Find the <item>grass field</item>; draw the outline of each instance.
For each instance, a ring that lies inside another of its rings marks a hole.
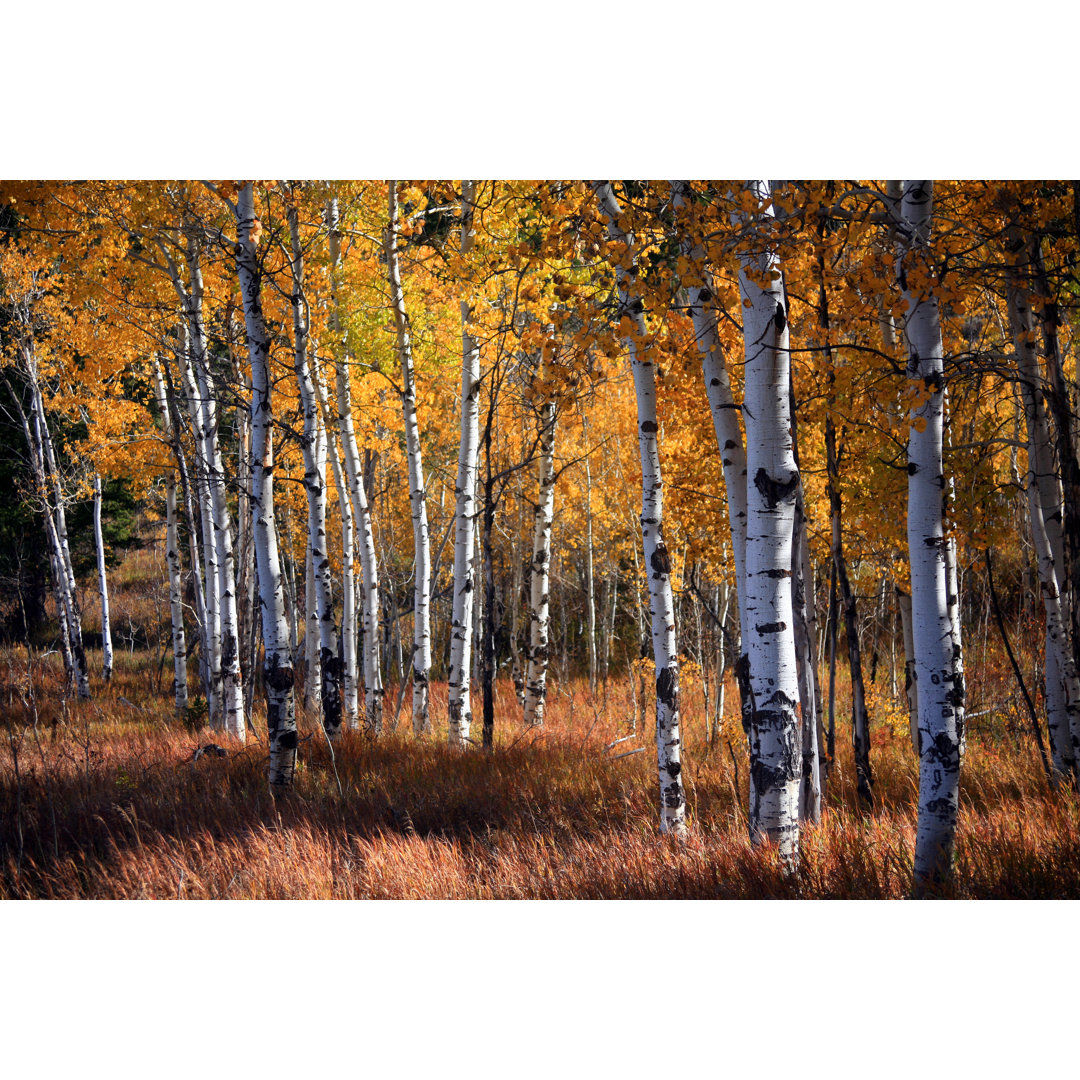
[[[619,743],[634,712],[629,679],[614,681],[594,700],[585,681],[553,686],[543,730],[523,729],[511,685],[499,686],[495,751],[454,752],[445,745],[445,727],[424,741],[407,732],[408,720],[377,742],[350,732],[332,753],[313,717],[303,716],[295,794],[276,803],[267,790],[265,741],[252,738],[243,747],[208,729],[194,730],[173,718],[169,695],[155,692],[157,658],[151,652],[120,652],[113,684],[86,704],[61,699],[59,656],[32,662],[33,696],[25,651],[0,655],[0,694],[4,721],[0,757],[0,895],[9,898],[899,898],[909,893],[917,785],[916,763],[902,725],[877,724],[873,733],[876,809],[867,815],[855,803],[852,751],[842,737],[822,825],[804,831],[800,874],[786,878],[771,850],[750,848],[744,821],[746,770],[741,737],[705,745],[702,710],[687,687],[684,726],[690,838],[682,845],[657,835],[655,758],[649,731]],[[1080,897],[1080,806],[1072,793],[1049,790],[1026,731],[1008,732],[983,723],[970,734],[963,772],[956,897]],[[445,685],[433,689],[434,715],[445,718]],[[228,755],[193,758],[195,749],[214,742]]]

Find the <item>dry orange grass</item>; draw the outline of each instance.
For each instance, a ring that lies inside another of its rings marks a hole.
[[[751,849],[744,824],[746,765],[742,736],[730,738],[739,764],[738,784],[726,740],[706,747],[699,695],[685,692],[684,738],[690,836],[682,845],[657,836],[655,757],[648,731],[608,749],[626,730],[634,709],[627,680],[612,682],[595,700],[581,681],[552,688],[543,731],[524,730],[511,686],[499,686],[495,751],[452,752],[444,743],[445,729],[426,741],[411,736],[406,704],[399,729],[376,742],[349,733],[332,756],[313,718],[300,717],[303,733],[294,796],[275,803],[267,791],[265,744],[252,739],[243,748],[206,729],[194,733],[172,719],[169,697],[156,691],[156,657],[137,652],[121,655],[113,685],[87,704],[61,700],[58,656],[34,662],[31,700],[25,653],[0,655],[0,896],[11,898],[899,898],[909,894],[918,774],[907,738],[881,723],[874,734],[877,807],[867,815],[855,803],[853,760],[843,729],[824,822],[804,833],[800,873],[786,878],[770,849]],[[993,729],[989,719],[971,734],[964,768],[955,891],[959,897],[1080,897],[1080,806],[1072,793],[1049,791],[1027,735]],[[228,748],[228,757],[191,757],[196,747],[214,741]],[[433,693],[435,716],[445,717],[445,686]],[[614,756],[642,746],[646,752],[622,758]]]

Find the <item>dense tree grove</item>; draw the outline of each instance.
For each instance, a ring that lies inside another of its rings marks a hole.
[[[1041,701],[1050,782],[1065,789],[1080,783],[1080,473],[1073,332],[1078,312],[1080,181],[382,181],[0,182],[0,476],[17,495],[0,509],[0,615],[9,640],[45,636],[61,652],[73,696],[94,694],[82,608],[93,590],[108,680],[117,628],[108,621],[108,575],[137,508],[160,528],[175,709],[182,718],[200,701],[223,739],[266,738],[274,794],[289,792],[297,762],[298,712],[319,717],[326,741],[379,737],[400,724],[474,754],[496,742],[494,694],[517,692],[522,725],[542,726],[552,685],[579,673],[599,696],[610,673],[629,672],[655,724],[658,828],[684,840],[689,830],[681,696],[705,695],[711,743],[747,765],[749,835],[795,872],[803,833],[822,818],[839,727],[854,744],[860,805],[875,806],[872,684],[881,662],[919,762],[916,892],[951,877],[967,717],[965,647],[1000,602],[1013,612],[1038,595],[1044,622]],[[837,657],[851,669],[851,717],[835,715]],[[732,671],[739,694],[725,709],[724,676]],[[448,683],[445,710],[429,690]]]

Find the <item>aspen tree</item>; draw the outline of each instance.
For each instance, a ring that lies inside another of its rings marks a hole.
[[[414,595],[413,688],[412,711],[414,733],[419,735],[431,733],[428,692],[431,663],[430,577],[431,573],[431,557],[424,475],[417,411],[416,393],[410,330],[401,281],[398,251],[399,218],[396,180],[388,181],[389,218],[385,246],[390,294],[402,378],[401,393],[408,465],[411,511],[414,541]]]
[[[636,397],[642,479],[641,529],[645,563],[647,568],[651,627],[656,676],[656,734],[661,810],[661,831],[681,836],[685,833],[685,795],[683,787],[679,719],[679,673],[671,576],[671,559],[663,536],[663,494],[660,462],[654,365],[648,346],[643,301],[632,293],[630,279],[621,259],[615,259],[620,324],[627,327],[622,336],[631,361]],[[597,181],[593,186],[606,222],[609,241],[628,256],[632,255],[632,239],[620,223],[620,208],[610,181]]]
[[[251,422],[253,463],[252,492],[253,533],[255,544],[265,657],[264,680],[267,703],[267,727],[270,752],[269,779],[271,791],[276,794],[292,788],[298,738],[294,708],[294,675],[288,637],[274,513],[274,463],[272,435],[273,417],[268,338],[264,324],[260,292],[260,270],[255,247],[263,229],[255,215],[253,185],[250,181],[241,186],[234,207],[237,235],[234,251],[243,304],[252,376]]]
[[[177,521],[176,486],[174,471],[171,467],[166,474],[166,561],[168,577],[174,671],[173,693],[177,717],[184,717],[188,708],[187,661],[186,639],[183,616],[183,602]],[[169,405],[161,364],[155,361],[153,372],[155,392],[165,439],[172,443],[172,426]]]
[[[213,548],[216,575],[212,582],[208,576],[208,586],[216,595],[217,638],[213,653],[220,682],[221,723],[225,731],[244,742],[246,735],[237,611],[231,516],[228,506],[225,474],[220,447],[216,396],[211,376],[203,314],[203,283],[200,242],[193,225],[189,223],[187,229],[187,257],[190,285],[181,296],[185,300],[191,353],[201,406],[198,413],[203,425],[199,432],[209,500],[207,508],[212,526],[207,545]]]
[[[303,432],[301,443],[304,460],[304,481],[308,505],[307,551],[312,570],[311,577],[314,588],[306,594],[306,605],[310,608],[314,599],[319,638],[319,668],[321,675],[321,700],[324,731],[329,739],[339,736],[341,725],[340,666],[331,592],[331,578],[326,539],[326,488],[325,459],[320,461],[319,446],[322,441],[320,410],[309,366],[308,320],[304,278],[304,265],[299,226],[299,215],[295,189],[288,193],[287,220],[290,238],[294,348],[294,368],[299,387],[303,414]]]
[[[456,490],[455,535],[450,663],[448,675],[449,687],[449,745],[463,747],[468,740],[472,716],[470,689],[475,548],[476,488],[479,447],[479,413],[480,359],[479,346],[471,332],[472,302],[468,292],[471,284],[466,280],[463,287],[466,291],[460,301],[462,333],[461,429]],[[466,261],[474,246],[475,181],[463,181],[461,200],[461,257]]]
[[[113,647],[109,614],[109,604],[102,522],[102,491],[100,474],[94,473],[94,529],[98,576],[99,593],[101,608],[103,663],[103,678],[106,683],[111,680],[113,665]]]
[[[1037,558],[1037,567],[1045,614],[1045,670],[1046,704],[1054,778],[1075,784],[1080,780],[1074,738],[1080,702],[1080,685],[1071,648],[1062,522],[1064,514],[1042,389],[1043,385],[1036,348],[1036,334],[1031,299],[1015,261],[1025,257],[1024,240],[1014,225],[1005,234],[1009,257],[1006,272],[1007,311],[1016,357],[1028,439],[1028,473],[1025,484],[1030,526]]]
[[[754,844],[767,840],[776,844],[783,862],[793,869],[798,859],[801,734],[791,586],[792,546],[796,496],[801,481],[794,456],[789,399],[790,360],[787,299],[770,226],[774,220],[768,181],[750,181],[745,189],[750,211],[748,248],[740,255],[739,283],[743,301],[743,330],[745,346],[745,408],[747,459],[747,505],[745,651],[751,708],[750,743],[750,832]]]
[[[896,271],[906,304],[906,329],[911,412],[908,446],[908,542],[911,573],[911,599],[920,721],[920,778],[918,823],[914,867],[915,888],[920,891],[952,878],[960,766],[960,733],[964,706],[964,687],[957,670],[947,592],[943,498],[945,487],[943,457],[944,367],[938,303],[929,266],[933,193],[933,181],[905,181],[900,211],[901,253]]]
[[[526,723],[536,726],[543,724],[549,651],[550,622],[549,611],[549,576],[551,557],[551,537],[554,502],[554,447],[557,416],[555,401],[548,401],[541,404],[538,417],[539,463],[538,497],[535,506],[529,604],[529,634],[526,655],[527,660],[525,690],[524,717]]]
[[[369,733],[377,735],[382,731],[382,688],[378,625],[380,607],[377,559],[367,497],[364,486],[363,473],[353,420],[349,374],[342,347],[335,348],[335,373],[338,432],[355,522],[363,576],[361,593],[363,666],[365,701],[365,726]],[[329,239],[332,273],[336,274],[340,264],[340,242],[337,201],[331,200],[328,215],[330,228]]]

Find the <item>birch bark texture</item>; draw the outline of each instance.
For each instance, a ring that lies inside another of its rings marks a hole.
[[[344,348],[339,344],[335,351],[335,374],[338,432],[355,524],[354,542],[359,548],[363,579],[360,601],[363,625],[362,640],[362,660],[365,700],[365,728],[369,734],[378,735],[382,729],[382,685],[378,627],[380,610],[377,559],[362,466],[352,413],[352,399],[349,373]],[[331,200],[328,214],[330,229],[329,237],[332,274],[335,280],[340,264],[339,212],[336,200]],[[336,330],[340,329],[335,311],[333,325]]]
[[[747,459],[747,504],[745,646],[750,703],[750,834],[755,845],[766,840],[776,844],[782,862],[794,869],[798,860],[801,735],[792,596],[792,547],[796,497],[801,482],[794,455],[789,399],[790,358],[786,296],[772,232],[774,216],[767,202],[772,194],[768,181],[757,180],[746,185],[762,209],[743,219],[749,231],[740,259],[739,283],[742,297],[745,352],[745,408]]]
[[[905,324],[909,358],[907,372],[912,399],[908,445],[908,533],[915,668],[919,709],[920,773],[918,822],[914,866],[916,892],[948,881],[952,876],[960,767],[960,734],[964,705],[964,686],[957,670],[948,600],[943,507],[945,480],[943,464],[944,370],[938,301],[934,292],[930,265],[933,182],[924,180],[905,181],[898,225],[901,252],[896,273],[907,306]]]
[[[1031,300],[1016,260],[1026,255],[1025,240],[1014,225],[1006,233],[1006,246],[1013,261],[1006,268],[1007,308],[1016,357],[1028,439],[1028,466],[1025,481],[1027,503],[1045,615],[1045,679],[1047,715],[1054,779],[1075,784],[1079,782],[1076,739],[1080,708],[1080,680],[1077,675],[1070,635],[1062,523],[1064,510],[1043,394],[1043,384],[1037,352],[1035,320]]]
[[[176,714],[179,718],[185,716],[188,706],[187,660],[186,639],[183,615],[183,598],[177,515],[175,470],[171,468],[166,472],[166,561],[169,584],[169,594],[174,672],[173,690]],[[172,418],[160,362],[154,364],[155,392],[160,413],[163,433],[167,442],[172,443]]]
[[[267,704],[267,727],[270,756],[269,781],[271,792],[276,795],[290,790],[293,780],[298,740],[294,707],[294,675],[285,610],[274,513],[274,469],[272,435],[273,418],[269,361],[269,341],[261,308],[260,275],[256,246],[259,231],[254,206],[253,185],[249,182],[240,187],[235,208],[237,231],[235,254],[243,305],[252,375],[251,421],[253,466],[252,487],[252,511],[264,648],[264,681]]]
[[[538,496],[535,504],[532,558],[530,570],[529,624],[524,711],[524,722],[534,726],[543,725],[549,652],[550,623],[549,606],[549,578],[551,558],[551,539],[554,505],[554,448],[557,417],[556,402],[548,401],[541,404],[538,417],[539,455]]]
[[[654,365],[646,347],[647,331],[642,300],[632,294],[630,279],[620,260],[615,263],[618,288],[618,316],[629,318],[634,332],[622,338],[629,355],[635,388],[642,478],[641,524],[644,558],[648,581],[651,630],[656,678],[656,736],[660,797],[660,831],[680,837],[686,833],[685,815],[686,807],[682,773],[679,716],[679,671],[673,596],[671,582],[671,559],[663,537],[663,497]],[[621,210],[610,181],[597,181],[592,185],[607,223],[608,239],[632,253],[632,239],[620,222]]]
[[[201,441],[209,500],[208,510],[211,524],[210,541],[214,551],[215,574],[212,584],[215,597],[218,636],[214,648],[215,663],[220,681],[221,722],[225,731],[242,742],[246,736],[243,690],[241,672],[231,514],[228,507],[226,481],[219,441],[216,397],[210,368],[203,314],[203,288],[200,242],[193,228],[188,225],[187,254],[190,284],[187,294],[187,312],[192,360],[202,406],[201,415],[203,427],[198,434]]]
[[[398,249],[399,219],[396,180],[388,181],[389,221],[385,244],[391,301],[401,372],[401,393],[408,465],[411,513],[414,543],[413,686],[412,709],[413,730],[416,735],[431,734],[428,693],[431,664],[431,630],[430,597],[431,555],[421,444],[417,412],[417,400],[409,321],[405,306]]]
[[[304,481],[308,506],[308,548],[314,597],[308,592],[305,602],[309,608],[314,600],[319,638],[320,697],[324,732],[331,741],[339,736],[342,722],[340,676],[340,665],[331,591],[331,575],[327,546],[325,453],[320,454],[320,446],[325,447],[319,406],[310,369],[307,301],[304,289],[304,263],[299,224],[299,214],[294,191],[288,205],[287,216],[290,238],[294,348],[294,368],[298,383],[303,414],[303,430],[301,442],[305,470]]]
[[[468,740],[472,715],[470,691],[475,547],[476,488],[479,447],[479,412],[480,360],[479,345],[471,333],[472,303],[467,293],[460,300],[462,331],[461,427],[456,490],[454,565],[450,659],[448,675],[448,740],[451,746],[464,747]],[[467,180],[462,184],[460,249],[463,259],[467,258],[474,246],[475,181]]]
[[[99,592],[101,612],[103,660],[103,678],[106,683],[111,680],[113,665],[113,647],[109,611],[109,603],[102,521],[102,488],[100,475],[95,472],[93,510],[95,543],[97,563]]]

